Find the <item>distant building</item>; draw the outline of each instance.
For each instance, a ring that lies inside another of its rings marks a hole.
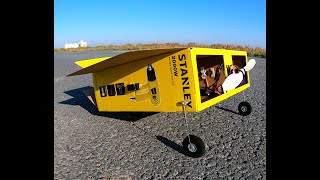
[[[87,42],[86,42],[82,40],[80,42],[80,47],[87,47]]]
[[[65,44],[65,49],[70,48],[74,48],[85,47],[89,46],[87,44],[87,42],[86,42],[82,40],[81,39],[80,43],[69,43]]]

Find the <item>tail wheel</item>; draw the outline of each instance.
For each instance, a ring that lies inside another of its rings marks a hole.
[[[244,101],[240,103],[238,107],[239,114],[245,116],[250,114],[252,109],[251,105],[247,102],[245,101]]]
[[[182,144],[187,156],[194,157],[192,158],[197,158],[203,156],[205,153],[205,145],[203,141],[198,137],[193,135],[189,135],[184,139]],[[190,136],[190,141],[189,139]]]

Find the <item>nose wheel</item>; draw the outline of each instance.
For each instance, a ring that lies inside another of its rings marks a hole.
[[[251,105],[247,102],[245,101],[241,102],[238,106],[238,110],[240,115],[246,116],[250,114],[252,109]]]

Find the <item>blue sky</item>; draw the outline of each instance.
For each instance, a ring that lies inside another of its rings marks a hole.
[[[112,44],[116,45],[130,43],[178,43],[185,44],[191,42],[206,44],[231,44],[248,45],[251,47],[257,47],[266,48],[266,0],[191,0],[54,0],[54,48],[64,47],[65,43],[79,42],[81,40],[86,41],[89,46],[106,45]]]

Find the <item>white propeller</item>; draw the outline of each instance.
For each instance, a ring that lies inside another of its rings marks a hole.
[[[250,70],[254,67],[256,63],[255,59],[250,59],[248,63],[247,64],[243,69],[245,69],[245,71],[249,71]]]
[[[242,82],[245,71],[249,71],[250,70],[254,67],[256,63],[255,59],[250,59],[246,66],[240,69],[238,73],[235,73],[228,76],[225,80],[222,85],[223,92],[226,93],[227,91],[235,88]],[[241,73],[242,72],[244,73]]]

